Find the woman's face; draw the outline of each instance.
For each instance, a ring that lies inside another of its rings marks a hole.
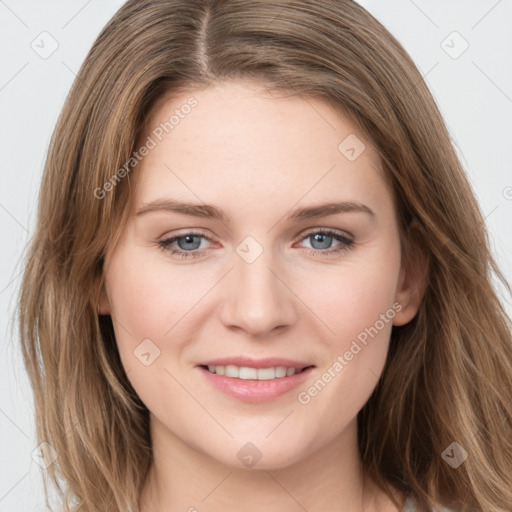
[[[129,380],[152,414],[153,433],[181,443],[230,466],[270,468],[285,467],[309,455],[353,427],[358,413],[373,392],[385,364],[392,325],[407,323],[418,310],[414,286],[401,262],[399,235],[391,192],[386,184],[378,158],[369,141],[346,119],[320,100],[274,97],[246,81],[223,82],[156,104],[139,145],[141,160],[132,172],[137,173],[135,208],[117,246],[109,253],[105,263],[106,288],[100,303],[100,313],[111,314],[120,355]]]

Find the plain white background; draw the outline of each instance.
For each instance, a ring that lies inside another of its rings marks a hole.
[[[36,448],[32,395],[19,353],[16,329],[13,319],[21,270],[20,256],[34,226],[38,188],[49,140],[66,95],[87,52],[101,29],[122,4],[122,0],[61,0],[47,1],[25,0],[0,0],[0,140],[1,144],[0,183],[0,329],[2,338],[0,357],[0,512],[32,512],[45,510],[40,467],[31,456]],[[512,282],[512,67],[512,0],[392,0],[384,2],[376,0],[360,0],[361,4],[383,23],[406,48],[424,76],[444,116],[453,140],[484,213],[497,260],[508,280]],[[507,312],[512,313],[511,298],[499,288]]]

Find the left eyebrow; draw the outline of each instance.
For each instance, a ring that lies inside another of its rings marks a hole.
[[[225,222],[229,222],[229,215],[223,209],[213,205],[191,203],[179,201],[172,199],[160,199],[144,204],[141,208],[137,210],[136,215],[139,216],[150,212],[161,211],[173,212],[191,216],[216,219]],[[300,220],[315,219],[341,213],[357,212],[367,214],[375,218],[375,213],[367,206],[361,203],[352,201],[344,201],[340,202],[330,202],[297,209],[290,213],[287,217],[288,220]]]
[[[293,211],[287,218],[291,220],[298,220],[313,219],[341,213],[356,212],[365,213],[375,218],[375,213],[367,206],[361,203],[352,201],[344,201],[342,202],[331,202],[299,209]]]

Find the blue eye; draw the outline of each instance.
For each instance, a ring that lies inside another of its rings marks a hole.
[[[190,252],[193,251],[197,251],[201,243],[201,239],[205,239],[211,241],[208,237],[200,233],[194,233],[190,232],[183,235],[177,236],[158,242],[159,247],[163,250],[184,259],[185,258],[192,258],[200,256],[202,251],[198,252]],[[178,241],[178,249],[175,249],[173,244]]]
[[[181,235],[162,240],[158,242],[158,246],[164,251],[181,259],[201,257],[204,251],[199,249],[201,245],[201,240],[213,241],[201,233],[188,232]],[[332,230],[316,230],[302,237],[300,241],[309,239],[311,244],[317,244],[319,245],[308,250],[308,254],[319,255],[324,255],[342,252],[348,250],[355,242],[346,236]],[[333,248],[331,246],[335,240],[340,243]]]
[[[353,245],[354,241],[343,235],[331,230],[320,230],[318,231],[311,232],[301,239],[304,240],[309,239],[311,244],[316,243],[320,246],[314,247],[313,245],[311,253],[314,254],[324,253],[323,254],[329,253],[327,254],[335,253],[346,250]],[[330,247],[334,240],[338,241],[340,244],[334,248]]]

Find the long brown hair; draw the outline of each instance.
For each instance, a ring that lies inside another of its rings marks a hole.
[[[148,412],[127,379],[117,351],[111,318],[97,314],[97,299],[103,276],[103,258],[116,241],[126,219],[133,194],[136,162],[127,168],[151,108],[161,96],[208,86],[211,82],[239,78],[258,80],[273,91],[322,99],[344,112],[366,134],[378,153],[395,195],[405,259],[413,259],[406,227],[412,218],[421,228],[423,250],[429,261],[429,278],[418,315],[406,325],[393,327],[387,363],[375,391],[358,415],[359,446],[366,472],[388,493],[390,485],[415,498],[422,512],[442,503],[460,511],[510,512],[512,501],[512,346],[510,322],[491,284],[494,275],[510,290],[490,251],[484,220],[453,147],[442,116],[418,69],[398,41],[362,7],[350,0],[129,0],[103,29],[83,63],[64,106],[51,141],[40,191],[37,227],[31,242],[19,300],[19,324],[23,355],[34,392],[38,440],[48,442],[59,456],[46,472],[61,491],[65,510],[89,512],[122,511],[135,507],[150,466],[152,457]],[[469,457],[456,469],[442,455],[455,442],[466,451]]]

